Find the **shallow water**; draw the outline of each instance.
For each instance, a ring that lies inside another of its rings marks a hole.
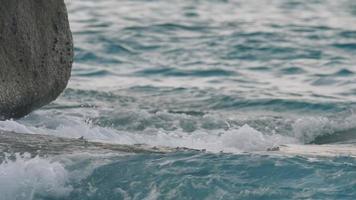
[[[263,155],[259,152],[282,144],[333,143],[355,143],[356,137],[352,132],[356,128],[354,111],[356,107],[356,2],[352,0],[333,1],[329,0],[264,0],[260,1],[234,0],[188,0],[184,1],[142,0],[79,0],[66,2],[75,43],[75,61],[69,86],[60,98],[51,104],[20,120],[0,122],[0,129],[29,133],[38,133],[77,138],[83,136],[90,140],[126,144],[143,143],[153,145],[206,149],[207,153],[184,152],[166,155],[81,155],[31,159],[19,156],[15,161],[4,161],[0,166],[0,174],[6,174],[0,181],[0,192],[6,200],[12,197],[16,199],[288,199],[354,199],[356,195],[356,159],[348,157],[316,158],[293,156]]]

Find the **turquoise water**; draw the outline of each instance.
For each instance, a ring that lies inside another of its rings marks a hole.
[[[28,133],[37,133],[76,138],[83,136],[89,140],[123,144],[147,144],[153,146],[186,147],[196,149],[205,149],[205,152],[181,152],[162,155],[143,154],[103,155],[84,154],[36,158],[18,155],[16,161],[4,161],[0,166],[0,199],[71,199],[75,200],[138,199],[356,199],[356,159],[346,155],[329,157],[277,155],[265,151],[270,148],[285,144],[329,143],[334,144],[356,144],[355,124],[356,90],[356,2],[352,0],[200,0],[129,0],[79,0],[66,2],[75,44],[75,59],[71,79],[67,89],[55,102],[19,120],[0,122],[0,129]]]

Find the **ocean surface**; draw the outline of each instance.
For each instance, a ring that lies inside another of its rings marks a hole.
[[[356,1],[352,0],[75,0],[66,1],[75,44],[75,59],[71,79],[65,92],[54,102],[21,119],[0,122],[0,129],[31,134],[36,133],[75,138],[83,137],[88,140],[122,144],[146,144],[152,146],[185,147],[204,151],[188,151],[165,154],[88,154],[84,153],[33,158],[29,155],[16,155],[16,159],[2,159],[0,166],[0,200],[160,200],[175,199],[179,200],[292,199],[339,199],[344,200],[356,198],[356,158],[346,155],[336,155],[332,157],[272,154],[265,150],[285,144],[307,145],[311,143],[346,144],[356,145]]]

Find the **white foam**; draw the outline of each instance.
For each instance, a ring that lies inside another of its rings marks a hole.
[[[303,143],[308,143],[313,141],[316,137],[324,135],[332,134],[339,131],[343,131],[352,129],[356,127],[355,125],[356,115],[352,114],[353,115],[343,117],[337,118],[336,119],[324,117],[305,117],[297,119],[292,125],[293,131],[293,136]]]
[[[19,121],[0,121],[0,129],[10,131],[26,133],[48,134],[63,137],[76,138],[83,137],[89,140],[96,141],[123,144],[134,144],[141,143],[156,146],[183,147],[198,149],[205,149],[212,152],[220,152],[220,151],[237,153],[241,152],[264,151],[269,148],[285,144],[304,144],[312,141],[318,136],[325,134],[331,134],[336,131],[347,129],[354,127],[355,114],[347,117],[335,119],[324,117],[305,117],[293,120],[291,123],[292,130],[286,130],[283,136],[283,131],[279,131],[280,134],[272,132],[262,132],[258,131],[246,124],[240,127],[231,127],[227,130],[211,130],[199,129],[193,132],[189,133],[179,129],[172,131],[154,128],[147,128],[143,131],[120,131],[113,128],[103,127],[89,123],[80,117],[66,116],[58,116],[52,115],[43,111],[37,111],[33,116]]]
[[[58,162],[52,162],[46,159],[36,157],[31,159],[29,155],[20,156],[16,154],[16,160],[12,161],[7,159],[0,164],[0,200],[13,200],[17,199],[26,200],[32,200],[37,195],[44,197],[52,197],[56,198],[65,197],[72,191],[72,187],[67,185],[69,178],[68,172],[66,170],[63,165]]]
[[[238,129],[214,131],[196,131],[192,133],[176,132],[174,134],[161,131],[148,135],[137,134],[125,135],[125,137],[129,137],[139,143],[147,143],[151,145],[155,145],[175,147],[186,147],[196,149],[205,149],[212,152],[221,152],[219,151],[235,153],[257,151],[264,151],[268,148],[288,143],[297,143],[298,141],[293,138],[279,135],[278,134],[270,135],[266,135],[254,129],[247,125],[244,125]]]
[[[154,146],[184,147],[196,149],[205,149],[212,152],[231,152],[236,153],[254,151],[264,151],[269,148],[283,144],[299,143],[297,139],[288,136],[284,136],[277,134],[270,134],[262,133],[252,128],[247,124],[241,127],[235,129],[223,130],[198,130],[191,133],[188,133],[181,130],[171,131],[167,131],[160,129],[149,129],[139,132],[135,132],[119,131],[114,129],[97,126],[93,126],[78,119],[68,119],[68,124],[61,119],[62,124],[53,129],[45,127],[33,127],[29,125],[24,126],[22,123],[13,121],[0,122],[0,129],[11,131],[23,131],[26,133],[34,133],[54,135],[64,137],[77,138],[82,136],[88,140],[124,144],[146,144]]]
[[[265,150],[272,147],[282,145],[280,144],[298,143],[298,141],[294,138],[289,137],[280,135],[279,134],[267,135],[263,134],[247,125],[245,125],[235,132],[227,132],[229,133],[223,135],[223,140],[222,138],[223,144],[227,147],[232,148],[236,148],[241,149],[247,151],[254,151]]]
[[[240,127],[234,126],[229,128],[228,130],[220,129],[209,130],[201,128],[190,133],[183,131],[178,124],[177,129],[173,131],[168,131],[156,128],[147,128],[142,131],[122,131],[112,128],[93,125],[82,117],[67,115],[60,115],[46,111],[40,110],[33,113],[28,117],[18,121],[0,121],[0,129],[10,131],[26,133],[48,134],[63,137],[75,138],[84,137],[89,140],[113,143],[126,144],[133,144],[142,143],[156,146],[183,147],[198,149],[205,149],[209,151],[217,152],[221,151],[228,152],[262,151],[272,147],[284,144],[303,144],[311,142],[318,136],[326,134],[332,134],[338,131],[348,130],[355,127],[354,123],[356,115],[343,116],[335,118],[312,116],[296,118],[297,119],[286,120],[286,125],[279,127],[284,127],[286,130],[279,129],[278,132],[264,127],[258,127],[262,132],[256,130],[247,124]]]
[[[333,130],[332,126],[330,128],[331,122],[328,118],[324,117],[306,117],[304,118],[300,118],[295,121],[292,125],[294,137],[298,138],[298,139],[304,143],[308,143],[314,140],[319,135],[331,133]]]
[[[30,130],[31,129],[25,126],[27,125],[24,125],[18,122],[11,120],[8,120],[4,121],[0,121],[0,129],[2,130],[15,132],[22,133],[34,133]]]

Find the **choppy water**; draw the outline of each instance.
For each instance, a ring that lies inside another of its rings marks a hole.
[[[356,160],[350,157],[314,158],[309,157],[265,155],[255,153],[282,144],[304,144],[312,142],[345,143],[355,143],[356,77],[356,1],[350,0],[178,0],[164,1],[160,0],[78,0],[66,1],[75,43],[75,61],[69,86],[58,100],[20,120],[0,122],[0,128],[19,132],[51,134],[68,137],[84,137],[90,140],[127,144],[143,143],[153,145],[206,149],[207,153],[185,152],[166,155],[79,155],[32,159],[19,156],[16,161],[4,161],[0,166],[0,199],[213,199],[356,199]]]

